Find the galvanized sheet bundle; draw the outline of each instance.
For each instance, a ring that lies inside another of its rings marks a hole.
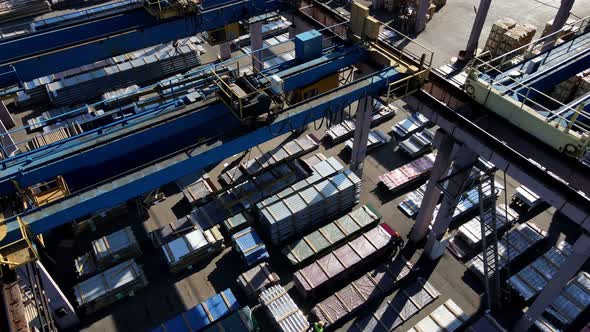
[[[239,303],[230,289],[225,289],[224,291],[211,297],[194,307],[182,313],[151,330],[151,332],[191,331],[200,331],[239,309]]]
[[[252,266],[264,260],[268,259],[269,255],[265,245],[261,239],[252,227],[249,227],[231,236],[232,242],[235,252],[236,250],[248,267]]]
[[[72,105],[91,98],[100,96],[105,91],[124,87],[134,84],[153,80],[192,68],[199,65],[199,52],[190,42],[177,47],[170,45],[152,54],[127,62],[67,78],[61,81],[54,82],[46,85],[47,90],[50,100],[56,105]]]
[[[451,299],[448,300],[419,322],[412,328],[407,331],[409,332],[436,331],[453,332],[461,328],[469,318],[457,304]]]
[[[136,264],[134,260],[127,260],[97,275],[74,286],[74,291],[77,302],[79,306],[84,308],[87,313],[89,313],[109,305],[120,299],[125,295],[131,295],[137,290],[146,286],[148,282],[141,268]]]
[[[429,122],[428,119],[421,114],[416,112],[409,117],[399,122],[392,127],[393,132],[403,139],[407,138],[410,135],[425,128]]]
[[[218,190],[217,189],[210,179],[208,175],[206,174],[197,179],[197,180],[185,186],[179,185],[181,187],[183,195],[188,202],[192,206],[209,200],[212,193]]]
[[[478,209],[479,209],[479,194],[478,190],[477,186],[468,190],[462,194],[452,216],[453,221],[458,219]],[[491,186],[489,182],[482,183],[482,191],[484,202],[486,202],[492,198]],[[495,182],[495,195],[498,196],[502,192],[503,188],[498,182]],[[435,219],[438,213],[441,204],[438,204],[433,214],[433,219]]]
[[[0,22],[7,22],[21,18],[25,17],[34,16],[52,11],[50,5],[47,1],[43,0],[2,0],[0,3]]]
[[[569,243],[562,241],[555,247],[550,248],[547,252],[508,280],[509,285],[520,294],[520,295],[526,302],[539,294],[550,280],[557,274],[561,265],[573,251],[572,247]]]
[[[337,247],[345,241],[375,225],[381,220],[381,216],[369,206],[365,205],[307,235],[301,239],[293,242],[283,248],[282,252],[287,258],[292,265],[297,266],[305,264],[308,261],[328,250]]]
[[[284,288],[277,284],[262,292],[259,298],[259,302],[263,305],[268,315],[277,329],[283,332],[303,332],[309,330],[309,323],[306,318]]]
[[[424,156],[409,163],[395,169],[380,176],[379,179],[380,183],[386,186],[388,190],[395,191],[400,189],[423,178],[429,174],[433,167],[436,156],[434,152]]]
[[[275,273],[271,271],[270,267],[267,262],[262,262],[262,263],[243,273],[237,278],[237,282],[247,295],[250,297],[257,295],[261,291],[273,285],[278,284],[280,280],[279,276]]]
[[[355,120],[351,118],[352,119],[346,119],[340,123],[333,126],[326,130],[326,137],[334,144],[338,143],[350,137],[354,132],[356,125]],[[377,108],[373,111],[371,121],[371,128],[385,121],[390,118],[394,117],[396,113],[394,105],[385,106],[378,101],[374,99],[373,105]]]
[[[369,151],[378,147],[390,141],[391,137],[382,131],[380,130],[374,130],[370,132],[369,132],[367,144],[367,148]],[[346,149],[347,148],[351,150],[352,150],[353,146],[353,138],[349,139],[345,142]]]
[[[569,326],[576,318],[590,306],[590,275],[586,272],[582,271],[562,289],[559,296],[546,310],[535,324],[541,331],[554,331],[563,330]]]
[[[355,320],[355,325],[348,331],[393,331],[429,304],[433,302],[440,294],[435,288],[422,278],[417,278],[419,279],[398,292],[391,301],[383,303],[377,310]]]
[[[509,231],[503,238],[498,241],[498,266],[496,270],[499,271],[528,251],[546,237],[546,233],[533,223],[527,222],[516,227]],[[484,274],[483,260],[483,256],[481,253],[466,263],[467,268],[477,275],[478,277],[483,278]],[[508,251],[510,256],[508,258]],[[508,245],[510,245],[509,251]]]
[[[359,237],[348,242],[341,247],[336,249],[319,259],[294,273],[294,284],[298,291],[305,297],[313,296],[318,290],[327,285],[350,274],[366,263],[380,254],[383,254],[394,243],[392,235],[380,225],[365,232]]]
[[[274,202],[259,208],[259,213],[264,230],[268,233],[273,243],[278,245],[293,236],[304,232],[315,225],[337,214],[350,208],[357,203],[360,197],[360,179],[350,171],[345,171],[320,182],[293,192],[292,194]]]
[[[479,215],[459,227],[457,235],[467,244],[472,248],[477,247],[482,239],[481,226],[481,219]],[[516,212],[510,208],[506,208],[502,205],[497,205],[495,214],[496,230],[501,231],[514,221],[519,216]],[[485,215],[485,223],[490,225],[492,216],[489,210]],[[491,234],[487,232],[486,237]]]
[[[311,311],[318,321],[324,321],[327,326],[337,324],[350,315],[356,312],[369,303],[385,295],[395,286],[411,272],[413,266],[402,257],[397,255],[397,257],[368,272],[364,275],[327,298],[313,307]]]
[[[197,229],[174,240],[163,245],[162,249],[165,255],[167,263],[172,272],[177,272],[185,268],[192,268],[192,265],[206,258],[219,253],[223,250],[224,246],[223,241],[223,237],[219,231],[219,225],[208,230],[204,231]]]
[[[414,157],[432,149],[432,144],[434,137],[434,133],[429,129],[424,129],[421,131],[413,134],[405,140],[399,143],[399,148],[411,157]]]
[[[231,217],[230,217],[223,221],[223,226],[227,233],[233,234],[247,227],[251,224],[251,216],[247,212],[243,211]]]

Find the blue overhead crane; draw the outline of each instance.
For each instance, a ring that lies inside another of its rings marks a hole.
[[[185,13],[180,16],[164,19],[160,19],[143,8],[133,8],[124,12],[118,12],[110,16],[93,19],[90,15],[87,20],[70,25],[53,27],[8,40],[0,42],[0,86],[5,86],[91,63],[106,58],[126,53],[153,45],[167,42],[194,35],[200,32],[218,29],[228,24],[254,16],[288,8],[289,2],[277,0],[234,0],[221,2],[215,1],[205,1],[198,12]]]

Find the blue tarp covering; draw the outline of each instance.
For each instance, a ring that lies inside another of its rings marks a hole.
[[[268,258],[269,255],[263,242],[257,233],[253,229],[251,226],[241,231],[232,236],[232,240],[234,243],[234,248],[240,255],[244,260],[248,266],[252,266]]]

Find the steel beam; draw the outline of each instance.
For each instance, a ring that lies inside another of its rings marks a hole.
[[[21,215],[22,221],[26,224],[33,235],[41,234],[75,219],[102,209],[107,209],[169,183],[246,150],[286,133],[295,128],[301,127],[325,116],[329,109],[337,109],[353,102],[366,95],[375,96],[385,91],[389,83],[402,79],[404,75],[389,67],[355,81],[287,108],[271,123],[237,137],[230,137],[206,143],[195,149],[172,156],[116,179],[105,182],[83,191],[71,195],[53,204],[45,205]],[[6,221],[8,235],[0,242],[4,244],[11,243],[21,237],[20,227],[15,217]]]
[[[414,226],[410,234],[410,240],[415,243],[421,241],[426,237],[432,218],[436,206],[440,198],[441,192],[436,183],[444,176],[451,165],[451,158],[455,141],[452,136],[447,134],[443,130],[438,130],[433,141],[438,142],[438,151],[424,195]]]
[[[559,270],[548,282],[532,304],[524,314],[522,318],[518,321],[512,330],[513,332],[528,331],[529,329],[546,309],[559,297],[559,293],[581,268],[590,256],[590,235],[586,234],[581,234],[574,244],[572,252],[560,266]]]
[[[263,68],[263,56],[262,58],[263,52],[259,50],[263,48],[262,25],[262,21],[258,21],[250,24],[250,41],[252,53],[252,63],[254,70],[260,72]]]
[[[561,0],[561,4],[557,13],[552,23],[551,29],[549,33],[555,35],[548,37],[545,41],[543,46],[542,51],[543,52],[547,51],[552,48],[556,41],[560,37],[555,33],[562,29],[570,15],[571,10],[574,4],[575,0]]]
[[[430,0],[420,0],[418,5],[418,9],[417,14],[415,21],[415,33],[417,34],[423,31],[426,27],[427,15],[428,8],[430,4]]]
[[[358,176],[362,179],[364,160],[366,156],[368,140],[371,124],[373,105],[373,98],[369,96],[364,97],[358,102],[356,114],[356,124],[354,134],[352,153],[351,152],[350,169]]]
[[[478,8],[474,22],[472,27],[467,45],[465,50],[466,56],[466,60],[472,59],[475,55],[483,27],[491,4],[491,0],[480,0],[479,8]]]

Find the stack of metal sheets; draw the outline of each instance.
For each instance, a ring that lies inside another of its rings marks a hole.
[[[237,279],[237,282],[248,296],[251,297],[258,295],[259,292],[273,285],[278,284],[280,280],[279,276],[275,273],[271,271],[270,267],[267,262],[263,262],[240,275]]]
[[[393,331],[406,322],[417,313],[435,300],[440,294],[437,290],[426,281],[419,277],[418,279],[397,293],[392,300],[384,303],[376,310],[364,316],[358,318],[352,328],[348,330],[352,332],[377,331]]]
[[[326,137],[333,143],[331,144],[336,144],[352,136],[356,127],[355,120],[351,118],[352,119],[346,119],[340,123],[333,126],[326,130]],[[371,128],[385,121],[390,118],[394,117],[396,113],[394,105],[385,106],[376,100],[374,100],[374,107],[376,107],[372,114],[371,123]]]
[[[194,221],[190,215],[178,219],[171,223],[153,231],[149,233],[150,238],[155,247],[157,248],[178,238],[185,234],[189,233],[196,229],[199,229],[198,225]]]
[[[309,330],[310,325],[306,318],[284,288],[280,284],[269,288],[261,293],[259,300],[278,331],[285,332],[305,332]]]
[[[429,154],[384,174],[379,177],[380,183],[386,186],[389,191],[396,191],[426,177],[432,170],[436,156],[434,152]]]
[[[407,332],[437,331],[453,332],[461,328],[469,318],[457,304],[452,299],[448,299],[444,304],[440,306],[419,322],[412,328]]]
[[[77,302],[80,307],[84,309],[86,313],[91,313],[107,306],[121,299],[126,295],[133,295],[134,292],[146,286],[148,282],[141,268],[136,264],[134,260],[127,260],[97,275],[74,286],[74,291]]]
[[[268,259],[269,255],[266,249],[266,246],[252,227],[248,227],[232,236],[232,243],[234,248],[249,268],[250,267],[264,260]]]
[[[47,84],[47,92],[51,101],[56,105],[72,105],[88,99],[101,96],[105,92],[135,84],[154,80],[180,72],[185,71],[200,64],[199,52],[189,39],[175,46],[171,43],[153,53],[125,62],[69,77]]]
[[[392,137],[380,130],[373,130],[368,134],[367,150],[369,151],[389,142]],[[353,145],[353,137],[345,142],[345,147],[352,151]]]
[[[224,248],[223,237],[219,230],[219,225],[208,230],[204,231],[197,229],[174,240],[163,245],[162,249],[166,258],[166,261],[171,271],[176,272],[186,268],[191,269],[193,265],[212,255],[220,253]]]
[[[546,233],[533,223],[527,222],[516,227],[509,231],[503,238],[498,241],[498,265],[496,270],[499,271],[506,267],[509,264],[531,250],[534,246],[542,241],[546,237]],[[467,268],[477,275],[479,277],[483,279],[484,275],[483,256],[481,253],[466,263]]]
[[[391,260],[368,272],[313,307],[311,311],[318,321],[322,321],[328,326],[337,324],[373,301],[385,295],[412,271],[413,266],[402,257],[400,256]]]
[[[275,245],[282,243],[291,237],[303,233],[315,225],[340,213],[349,209],[359,201],[361,180],[351,171],[346,171],[330,177],[311,186],[304,187],[281,199],[265,205],[258,210],[263,227]]]
[[[43,0],[2,0],[0,3],[0,21],[4,23],[7,22],[25,17],[34,16],[52,11],[50,5],[47,1]]]
[[[590,275],[586,272],[582,271],[562,289],[559,296],[549,307],[535,323],[536,327],[545,332],[552,332],[564,330],[577,319],[579,315],[586,311],[590,305]]]
[[[370,206],[364,205],[359,208],[311,233],[296,241],[284,247],[282,251],[292,265],[297,266],[304,265],[310,260],[322,254],[326,251],[330,250],[353,238],[360,233],[375,225],[381,220],[381,216]]]
[[[520,294],[521,297],[526,301],[530,300],[541,292],[547,284],[557,273],[562,264],[573,251],[572,245],[562,240],[557,246],[550,249],[543,255],[508,280],[509,285]]]
[[[479,191],[477,186],[468,190],[462,194],[452,216],[452,221],[459,219],[479,209]],[[484,199],[484,203],[488,202],[492,197],[491,187],[489,182],[482,183],[482,192]],[[503,189],[503,187],[497,182],[495,182],[495,197],[499,196]],[[440,203],[435,209],[433,216],[433,220],[435,219],[438,213],[440,207]]]
[[[180,187],[182,188],[183,195],[187,200],[191,206],[194,206],[204,202],[206,202],[210,199],[212,194],[218,190],[207,174],[204,174],[195,181],[185,186]]]
[[[250,332],[255,331],[255,321],[254,321],[251,309],[247,306],[246,306],[231,314],[227,317],[203,330],[203,332]],[[192,331],[198,331],[193,329]],[[165,332],[171,332],[170,330]]]
[[[230,217],[223,221],[223,226],[228,234],[233,234],[249,226],[251,222],[252,217],[245,211],[244,211]]]
[[[408,216],[412,218],[416,216],[420,208],[424,195],[426,191],[427,184],[424,184],[417,189],[407,194],[402,202],[398,206],[402,212],[403,212]]]
[[[481,220],[479,215],[478,215],[466,223],[460,226],[457,234],[470,248],[474,248],[479,245],[480,241],[482,240],[481,225]],[[509,208],[506,208],[502,205],[497,205],[495,214],[496,228],[500,233],[515,220],[518,218],[518,214],[513,210]],[[485,214],[485,220],[486,224],[490,224],[492,220],[491,211]],[[486,233],[486,237],[490,235],[490,233]]]
[[[182,313],[151,330],[151,332],[191,331],[200,331],[214,323],[228,316],[239,309],[239,304],[231,290],[227,289],[211,297],[194,307]]]
[[[82,276],[94,274],[97,270],[101,270],[110,266],[122,260],[137,257],[141,255],[141,249],[131,228],[128,226],[118,231],[91,242],[92,250],[93,251],[75,259],[75,267],[78,274]]]
[[[405,139],[414,133],[423,129],[427,126],[429,122],[428,119],[421,114],[416,112],[409,117],[399,122],[392,127],[392,129],[401,139]]]
[[[381,225],[380,225],[365,232],[357,238],[348,242],[341,247],[332,251],[326,255],[307,266],[294,273],[294,284],[298,291],[305,297],[313,296],[320,289],[356,271],[362,266],[373,259],[377,256],[386,252],[390,248],[394,241],[392,235]]]
[[[400,149],[411,157],[415,157],[428,151],[432,150],[432,144],[434,137],[434,133],[429,129],[424,129],[421,131],[413,134],[405,140],[400,142],[399,145]]]

